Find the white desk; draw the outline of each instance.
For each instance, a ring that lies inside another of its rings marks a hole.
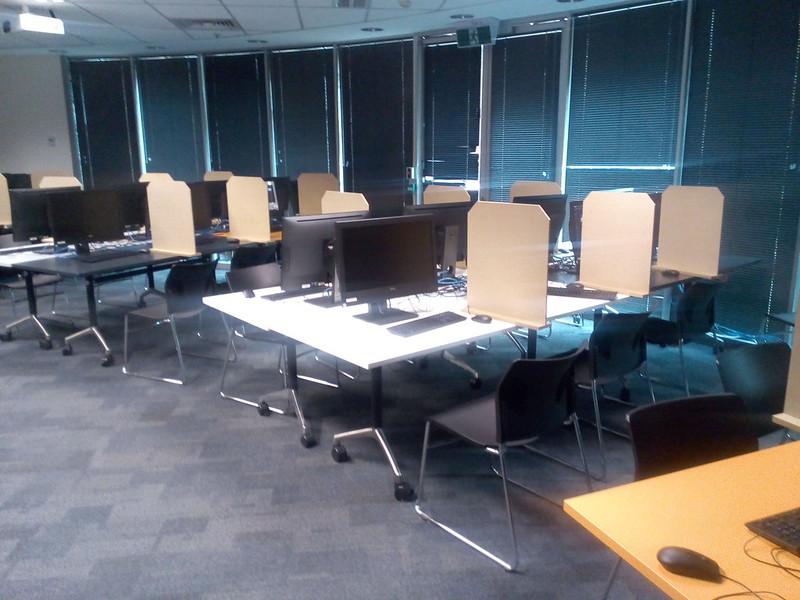
[[[395,497],[399,500],[413,500],[413,488],[405,482],[382,430],[382,366],[515,330],[516,324],[495,320],[487,324],[477,323],[470,319],[425,333],[405,338],[389,333],[385,327],[368,323],[352,316],[366,312],[366,305],[323,308],[296,298],[275,302],[258,297],[277,290],[256,290],[256,298],[245,298],[240,292],[204,298],[206,304],[240,320],[260,328],[275,331],[299,343],[308,345],[370,372],[372,391],[372,421],[370,427],[334,435],[332,454],[336,460],[346,456],[341,441],[347,438],[369,436],[378,441],[393,471],[395,480]],[[421,315],[449,310],[466,313],[466,297],[432,295],[392,301],[392,305],[398,308],[415,311]],[[548,300],[548,310],[554,317],[594,308],[607,303],[602,301],[561,297],[553,297]],[[294,347],[289,347],[287,371],[290,389],[297,391],[296,352]]]

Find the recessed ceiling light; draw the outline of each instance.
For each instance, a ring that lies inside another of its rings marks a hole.
[[[146,48],[150,50],[162,50],[166,48],[164,46],[156,45],[150,45],[146,47]]]
[[[365,27],[360,30],[367,32],[378,32],[383,31],[383,28],[379,27]]]
[[[557,0],[557,2],[562,3],[579,2],[584,0]]]
[[[474,18],[474,14],[455,14],[450,16],[450,18],[456,20],[469,19]]]
[[[257,44],[264,44],[268,43],[268,41],[263,39],[251,39],[246,41],[248,41],[248,43]]]

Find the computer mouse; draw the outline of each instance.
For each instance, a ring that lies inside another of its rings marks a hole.
[[[569,294],[575,294],[579,295],[584,289],[584,285],[578,282],[572,282],[567,284],[566,285],[566,289]]]
[[[663,275],[669,277],[676,277],[680,275],[679,271],[674,269],[667,269],[662,271]]]
[[[722,574],[718,563],[706,556],[696,551],[677,546],[668,546],[660,549],[657,555],[658,560],[667,571],[680,575],[713,582],[722,582]]]
[[[492,319],[490,316],[481,314],[477,314],[472,317],[473,321],[486,324],[491,323]]]
[[[237,244],[241,241],[239,239],[235,238],[227,237],[226,240],[227,243],[232,244]]]
[[[150,253],[150,248],[142,248],[137,251],[140,253]]]
[[[243,292],[242,293],[245,298],[251,298],[255,297],[255,294],[253,290],[249,289],[245,289],[241,291]]]

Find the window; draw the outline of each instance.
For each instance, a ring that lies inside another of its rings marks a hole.
[[[722,252],[760,258],[759,264],[733,273],[717,304],[717,320],[743,331],[759,331],[766,313],[793,310],[793,282],[800,203],[800,182],[797,165],[800,148],[798,109],[800,66],[799,57],[800,3],[781,0],[765,0],[755,3],[744,0],[703,0],[697,3],[694,28],[692,74],[688,104],[683,185],[717,185],[725,197]]]
[[[561,32],[546,33],[500,39],[494,46],[492,56],[492,79],[490,169],[490,200],[508,201],[510,187],[517,180],[556,181],[558,108]]]
[[[295,178],[303,172],[320,172],[337,174],[338,160],[336,128],[335,76],[334,71],[333,52],[331,48],[309,50],[280,52],[273,53],[271,74],[274,111],[277,175]]]
[[[342,88],[343,92],[344,166],[344,189],[363,193],[373,207],[380,205],[399,209],[409,194],[405,177],[406,168],[413,164],[413,133],[412,128],[413,110],[413,48],[411,40],[386,43],[346,46],[341,49]]]
[[[266,75],[265,70],[265,54],[259,53],[221,56],[209,56],[204,59],[204,68],[211,162],[211,170],[230,171],[237,175],[264,177],[270,174]]]
[[[629,188],[647,192],[660,192],[674,181],[684,38],[685,4],[681,2],[665,2],[656,4],[576,17],[574,24],[573,53],[569,118],[566,191],[574,199],[583,199],[590,191]]]
[[[176,180],[195,181],[202,179],[205,169],[204,145],[198,63],[198,57],[137,59],[137,72],[141,107],[146,167],[147,172],[167,172]]]
[[[81,175],[82,180],[87,188],[99,188],[137,180],[140,174],[137,134],[131,65],[129,60],[104,59],[100,60],[70,61],[69,66]]]
[[[469,188],[476,189],[478,180],[478,155],[480,114],[481,58],[481,47],[459,48],[453,43],[428,45],[425,50],[424,160],[423,176],[427,182],[452,182],[465,183]]]

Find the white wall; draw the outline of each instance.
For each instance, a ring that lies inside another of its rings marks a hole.
[[[29,172],[42,169],[61,170],[73,174],[73,166],[61,58],[57,56],[39,57],[0,57],[0,172]]]

